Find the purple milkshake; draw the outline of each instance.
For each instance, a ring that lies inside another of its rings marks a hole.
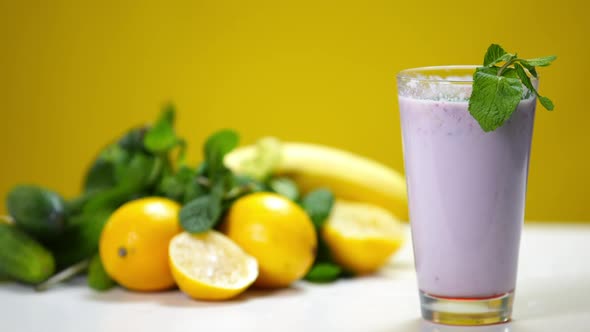
[[[536,101],[527,91],[511,118],[501,127],[486,134],[468,111],[468,99],[471,93],[471,79],[475,66],[412,69],[398,74],[400,112],[403,136],[405,168],[408,188],[410,217],[417,275],[424,318],[455,324],[483,324],[509,320],[515,286],[520,236],[523,220],[528,168]]]

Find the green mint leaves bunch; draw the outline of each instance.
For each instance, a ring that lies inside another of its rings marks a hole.
[[[238,146],[239,136],[235,131],[226,129],[217,132],[210,136],[205,143],[203,151],[204,161],[194,173],[185,194],[184,200],[185,204],[182,208],[179,215],[181,227],[191,233],[202,233],[215,227],[219,222],[233,200],[251,190],[250,184],[242,183],[236,177],[223,163],[224,156]]]
[[[477,67],[473,77],[473,88],[469,103],[469,111],[486,133],[492,131],[503,125],[511,116],[516,109],[522,97],[524,90],[523,86],[536,95],[542,106],[548,110],[553,110],[554,106],[550,99],[540,95],[531,81],[531,77],[536,79],[538,75],[535,67],[543,67],[548,66],[555,60],[557,56],[550,56],[538,58],[526,59],[519,58],[517,54],[507,53],[500,45],[491,44],[484,57],[483,67]]]
[[[294,180],[284,175],[274,174],[278,158],[281,152],[280,147],[281,143],[275,138],[265,138],[258,142],[256,152],[252,159],[245,160],[247,173],[235,174],[222,163],[225,156],[237,147],[239,140],[238,134],[232,130],[225,129],[212,134],[205,142],[203,152],[204,161],[195,171],[185,166],[177,172],[179,176],[164,187],[163,194],[184,203],[179,214],[180,223],[183,229],[190,233],[202,233],[218,227],[232,204],[242,196],[254,192],[262,191],[276,193],[300,205],[310,218],[316,230],[319,247],[317,256],[311,269],[304,278],[309,281],[323,283],[335,281],[346,272],[332,260],[330,251],[319,235],[330,214],[335,201],[334,193],[326,188],[318,188],[305,194],[301,192]]]

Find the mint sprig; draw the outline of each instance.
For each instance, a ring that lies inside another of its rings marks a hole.
[[[157,122],[149,129],[144,137],[143,142],[146,149],[151,152],[156,154],[161,153],[166,153],[177,145],[179,140],[176,135],[174,130],[175,110],[173,104],[169,104],[164,106],[164,107]]]
[[[500,45],[491,44],[484,57],[483,66],[476,69],[473,78],[473,88],[469,103],[469,111],[485,132],[493,131],[501,126],[510,118],[520,102],[524,90],[523,86],[536,95],[542,106],[550,111],[554,109],[553,102],[548,98],[539,94],[531,80],[531,76],[537,79],[538,75],[535,66],[543,67],[548,66],[555,60],[557,56],[550,56],[538,58],[526,59],[519,58],[517,54],[512,54],[505,51]]]
[[[200,233],[210,230],[220,222],[222,216],[227,209],[229,202],[244,191],[251,190],[251,186],[245,185],[234,188],[235,176],[223,163],[224,157],[239,144],[239,136],[234,130],[224,129],[209,136],[204,145],[204,163],[195,171],[189,171],[185,178],[180,180],[179,185],[185,185],[178,191],[183,193],[185,204],[180,211],[179,215],[180,223],[183,229],[191,233]]]

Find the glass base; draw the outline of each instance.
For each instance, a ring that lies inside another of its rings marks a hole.
[[[514,291],[489,298],[454,298],[440,297],[426,293],[420,290],[420,297],[422,316],[425,319],[439,324],[456,325],[487,325],[507,322],[511,319]]]

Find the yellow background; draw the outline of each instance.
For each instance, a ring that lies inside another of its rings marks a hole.
[[[404,68],[431,65],[480,63],[487,46],[494,41],[526,58],[554,54],[560,56],[554,65],[541,71],[541,92],[552,98],[557,106],[553,114],[539,109],[534,136],[527,206],[528,220],[590,220],[589,187],[590,113],[586,108],[588,97],[590,21],[583,1],[519,1],[493,4],[482,1],[192,1],[180,2],[171,1],[0,1],[0,175],[0,199],[17,182],[41,183],[70,196],[77,192],[84,169],[100,147],[132,125],[154,120],[162,103],[171,99],[179,108],[179,132],[190,140],[190,160],[199,160],[202,140],[217,128],[228,127],[239,129],[244,143],[250,143],[262,135],[276,135],[285,140],[318,142],[338,146],[376,159],[401,170],[403,166],[394,74]]]

